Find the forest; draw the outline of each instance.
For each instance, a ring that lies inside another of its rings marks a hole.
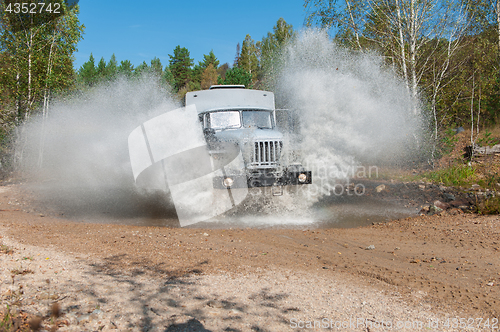
[[[34,116],[47,117],[52,102],[92,88],[98,84],[122,77],[133,80],[146,74],[154,78],[167,91],[181,100],[186,92],[208,88],[214,84],[242,84],[249,88],[273,90],[273,72],[279,64],[281,51],[298,36],[302,28],[320,28],[329,34],[331,42],[342,46],[354,53],[373,53],[383,58],[383,65],[399,77],[412,97],[418,100],[428,122],[430,135],[438,145],[446,139],[446,131],[460,126],[474,129],[495,126],[499,120],[500,106],[500,0],[368,0],[305,0],[303,6],[306,13],[306,26],[295,29],[281,17],[267,34],[256,41],[250,35],[242,36],[242,41],[236,45],[234,62],[221,64],[212,50],[203,55],[203,60],[195,64],[188,49],[179,45],[172,50],[168,63],[163,63],[156,57],[137,66],[126,60],[118,62],[115,54],[109,59],[95,59],[93,55],[79,68],[73,67],[74,55],[79,41],[84,38],[85,22],[80,22],[78,5],[67,8],[63,0],[55,0],[63,9],[62,13],[20,14],[7,10],[11,0],[0,3],[0,170],[12,169],[13,141],[24,123]]]

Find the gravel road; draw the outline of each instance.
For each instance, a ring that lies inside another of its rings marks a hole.
[[[45,330],[76,331],[314,331],[332,330],[351,331],[423,330],[462,331],[498,330],[500,313],[500,217],[468,214],[421,216],[350,229],[210,229],[134,226],[77,222],[26,211],[27,198],[18,185],[0,186],[0,242],[1,308],[10,308],[13,315],[28,321],[37,316],[42,318],[41,328]],[[50,317],[54,310],[60,314]]]

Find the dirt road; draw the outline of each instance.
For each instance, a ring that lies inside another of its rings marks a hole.
[[[23,194],[16,185],[0,187],[0,241],[14,252],[0,254],[2,261],[2,276],[14,275],[20,279],[4,280],[2,287],[2,305],[13,301],[13,294],[20,289],[16,282],[24,285],[24,299],[17,298],[19,310],[44,316],[45,326],[50,326],[46,305],[28,298],[28,284],[38,285],[38,293],[48,286],[36,282],[50,278],[61,287],[53,300],[61,303],[63,310],[61,330],[124,329],[136,330],[189,331],[270,331],[303,330],[309,323],[326,318],[347,320],[364,317],[363,325],[347,327],[343,330],[382,331],[385,325],[367,326],[389,320],[438,320],[444,324],[446,318],[465,318],[467,326],[440,325],[438,330],[489,330],[499,326],[500,304],[500,217],[459,213],[451,215],[418,216],[370,226],[348,229],[209,229],[132,226],[75,222],[22,211]],[[24,258],[31,273],[12,273]],[[123,305],[136,307],[139,313],[127,315]],[[94,294],[84,291],[84,287],[96,287]],[[77,297],[76,292],[86,295],[85,300]],[[96,278],[91,286],[86,278]],[[46,298],[48,303],[51,297],[49,288]],[[57,258],[41,259],[50,254]],[[164,291],[167,297],[158,299]]]

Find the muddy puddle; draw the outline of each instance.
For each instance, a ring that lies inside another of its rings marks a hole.
[[[378,197],[369,193],[365,196],[349,195],[335,195],[324,197],[313,204],[304,204],[299,196],[277,197],[270,196],[254,198],[252,202],[246,202],[229,212],[206,221],[189,226],[195,228],[352,228],[416,215],[420,208],[418,202],[398,197]],[[60,187],[42,184],[32,184],[26,187],[32,194],[36,211],[57,217],[81,222],[166,227],[179,227],[176,212],[169,194],[158,192],[151,193],[137,192],[134,187],[98,189],[78,187]]]

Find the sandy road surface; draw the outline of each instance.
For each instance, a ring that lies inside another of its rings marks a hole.
[[[0,195],[0,240],[7,250],[0,254],[2,283],[0,290],[3,308],[8,303],[16,310],[45,317],[43,323],[45,329],[58,324],[61,330],[88,331],[100,330],[169,331],[261,331],[325,330],[317,327],[320,321],[324,327],[348,331],[381,331],[406,325],[406,330],[429,330],[429,321],[440,330],[493,330],[500,314],[500,218],[496,216],[480,216],[465,214],[410,218],[367,227],[351,229],[313,229],[309,230],[245,229],[220,230],[149,227],[80,223],[23,212],[23,197],[17,186],[3,186]],[[60,302],[62,317],[50,320],[49,307],[53,301]],[[302,329],[315,323],[317,328]],[[465,318],[461,323],[452,318]]]

